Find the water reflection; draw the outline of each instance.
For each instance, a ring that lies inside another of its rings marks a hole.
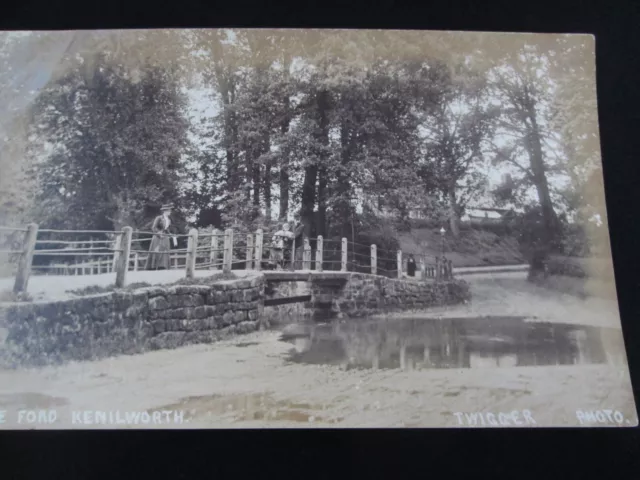
[[[360,321],[352,320],[341,323],[297,326],[289,331],[284,330],[282,340],[294,344],[291,359],[299,363],[334,364],[365,368],[399,368],[408,370],[430,368],[492,368],[526,366],[613,363],[624,362],[624,349],[621,333],[615,330],[573,325],[525,322],[526,317],[479,317],[471,318],[437,319],[430,318],[414,319],[391,319]]]

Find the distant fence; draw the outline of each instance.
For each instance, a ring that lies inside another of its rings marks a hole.
[[[297,245],[295,239],[287,239],[281,249],[272,242],[274,232],[257,231],[239,234],[233,230],[203,232],[193,229],[186,235],[165,235],[171,238],[186,240],[186,248],[173,248],[168,252],[170,269],[183,269],[187,278],[194,278],[196,270],[220,270],[227,272],[236,269],[254,270],[273,269],[296,271],[334,271],[367,273],[403,279],[411,271],[416,279],[438,281],[453,278],[452,262],[444,257],[405,254],[400,249],[394,252],[377,248],[376,244],[368,245],[350,241],[346,238],[306,238]],[[0,247],[7,246],[4,250],[0,249],[0,265],[13,265],[11,273],[15,276],[14,293],[26,292],[29,278],[32,274],[57,275],[91,275],[115,273],[115,285],[119,288],[125,287],[127,272],[145,269],[151,241],[155,234],[151,232],[135,231],[130,227],[125,227],[120,231],[104,231],[39,229],[38,224],[31,224],[26,227],[0,227],[0,239],[5,237],[5,241],[0,241]],[[408,268],[411,256],[415,262],[414,268]],[[34,258],[44,260],[34,263]]]

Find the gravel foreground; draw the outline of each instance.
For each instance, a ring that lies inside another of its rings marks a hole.
[[[0,411],[5,410],[2,429],[183,428],[305,428],[468,427],[635,426],[638,422],[624,352],[609,352],[612,364],[532,367],[420,370],[346,370],[339,366],[297,364],[287,361],[292,345],[279,341],[279,331],[254,332],[225,342],[39,369],[0,372]],[[503,315],[528,313],[553,321],[569,320],[619,328],[617,306],[597,301],[570,299],[573,303],[558,303],[563,296],[528,285],[523,278],[510,274],[497,278],[473,279],[473,304],[452,309],[420,313],[426,315],[455,316],[464,313]],[[28,413],[29,409],[50,411]],[[40,415],[36,423],[27,423]],[[126,417],[128,423],[116,423]]]

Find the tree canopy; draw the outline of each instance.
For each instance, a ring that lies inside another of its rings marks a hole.
[[[606,223],[599,158],[592,40],[585,36],[489,34],[472,33],[308,30],[218,30],[79,32],[73,39],[25,118],[28,129],[38,219],[45,223],[70,228],[119,228],[126,224],[141,228],[151,220],[153,206],[170,200],[178,205],[182,216],[202,226],[256,228],[300,213],[308,235],[357,236],[376,228],[376,212],[390,212],[401,224],[416,212],[448,225],[454,236],[466,207],[480,200],[540,213],[540,240],[545,249],[551,249],[566,217],[588,224],[595,215]],[[193,92],[199,92],[199,105],[210,113],[194,115]],[[499,169],[507,183],[496,188],[491,169]]]

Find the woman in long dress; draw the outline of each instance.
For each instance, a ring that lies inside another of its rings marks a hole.
[[[169,269],[170,265],[170,233],[171,221],[170,216],[173,206],[172,204],[167,204],[162,206],[161,210],[162,214],[155,218],[151,229],[154,234],[152,238],[148,257],[147,257],[145,269],[152,270]]]

